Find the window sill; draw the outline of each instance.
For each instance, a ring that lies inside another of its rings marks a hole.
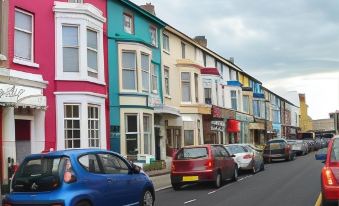
[[[80,78],[69,78],[61,77],[57,77],[56,80],[59,81],[78,81],[89,82],[101,85],[105,85],[107,84],[103,81],[89,78],[84,79]]]
[[[163,48],[163,52],[169,55],[170,55],[170,52],[164,49]]]
[[[39,68],[39,64],[25,60],[17,58],[13,58],[13,63],[14,63],[26,66],[37,68]]]

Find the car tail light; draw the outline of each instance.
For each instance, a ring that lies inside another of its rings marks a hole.
[[[285,152],[289,152],[289,151],[291,148],[290,144],[289,146],[288,144],[285,148]]]
[[[205,163],[206,168],[208,169],[212,169],[213,167],[213,160],[210,159],[206,161],[208,162]]]
[[[253,155],[249,154],[245,154],[247,155],[243,156],[243,159],[252,159],[253,157]]]
[[[326,167],[324,167],[323,170],[323,177],[326,185],[330,185],[331,186],[336,185],[336,180],[330,168]]]
[[[175,171],[175,166],[173,162],[172,161],[171,170],[174,171]]]
[[[3,206],[13,206],[9,203],[3,203]]]

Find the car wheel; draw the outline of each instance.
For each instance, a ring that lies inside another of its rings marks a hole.
[[[261,171],[264,171],[265,169],[264,162],[262,162],[260,168]]]
[[[92,206],[90,205],[92,204],[87,201],[80,201],[80,202],[75,205],[78,206]]]
[[[150,190],[146,190],[143,194],[140,206],[153,206],[154,204],[154,198],[152,192]]]
[[[215,182],[214,184],[216,188],[220,188],[222,184],[222,177],[220,172],[218,172],[216,177]]]
[[[237,167],[235,167],[233,176],[232,180],[235,181],[239,180],[238,179],[238,171]]]
[[[177,191],[178,190],[181,188],[181,184],[177,183],[172,183],[172,186],[173,190]]]

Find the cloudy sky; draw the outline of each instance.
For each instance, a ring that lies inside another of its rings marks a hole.
[[[328,113],[339,109],[339,0],[286,0],[282,1],[262,0],[150,0],[131,0],[138,5],[150,2],[155,5],[156,15],[172,26],[192,37],[199,35],[205,35],[208,41],[208,47],[226,58],[234,57],[237,65],[250,74],[262,81],[265,86],[275,91],[293,90],[302,93],[306,93],[306,100],[309,106],[309,114],[313,119],[328,118]]]

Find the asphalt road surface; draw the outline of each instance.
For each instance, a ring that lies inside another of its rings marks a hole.
[[[237,182],[226,182],[223,187],[216,189],[209,185],[200,185],[200,184],[185,186],[180,191],[175,191],[171,188],[160,191],[156,193],[156,200],[155,205],[160,206],[171,206],[180,205],[195,206],[199,205],[204,206],[289,206],[314,206],[320,194],[320,174],[323,163],[314,159],[314,152],[304,156],[299,156],[293,161],[288,162],[284,161],[276,161],[270,164],[265,164],[265,171],[253,175],[250,173],[242,173]]]

